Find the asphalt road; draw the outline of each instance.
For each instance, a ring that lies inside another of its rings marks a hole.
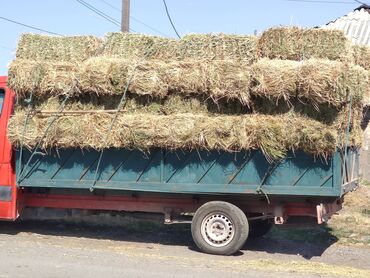
[[[69,223],[62,221],[29,221],[13,223],[0,222],[0,277],[107,277],[111,278],[120,277],[260,277],[317,277],[322,275],[326,277],[370,277],[370,249],[364,247],[342,246],[332,242],[319,244],[285,239],[272,239],[268,237],[248,242],[241,252],[232,257],[214,256],[200,253],[193,244],[188,226],[166,226],[140,221],[130,221],[124,225],[98,226],[93,224]]]

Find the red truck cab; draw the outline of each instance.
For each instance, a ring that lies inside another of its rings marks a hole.
[[[13,110],[14,100],[14,92],[7,87],[7,76],[0,76],[0,219],[7,220],[15,220],[18,216],[17,202],[18,196],[14,167],[14,159],[12,147],[7,136],[7,128],[8,122]]]

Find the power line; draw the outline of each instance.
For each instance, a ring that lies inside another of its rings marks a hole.
[[[168,35],[153,27],[140,20],[139,19],[134,17],[130,15],[130,18],[135,21],[145,26],[153,31],[158,33],[164,36],[170,37]],[[104,3],[113,9],[119,12],[121,12],[121,10],[108,2],[104,0],[99,0]]]
[[[181,39],[181,38],[176,29],[173,23],[170,15],[168,9],[167,5],[165,0],[163,0],[163,2],[166,12],[168,18],[175,32],[179,39]]]
[[[12,51],[15,49],[12,49],[6,46],[0,44],[0,48],[1,48]]]
[[[120,22],[103,12],[90,4],[89,4],[82,0],[75,0],[82,5],[100,16],[113,24],[119,27],[120,27]],[[130,28],[130,31],[136,32],[136,31]]]
[[[87,8],[100,16],[105,19],[117,26],[119,27],[120,25],[118,21],[105,14],[94,7],[87,3],[82,0],[75,0],[79,3]]]
[[[0,16],[0,19],[16,24],[22,26],[35,30],[45,33],[46,33],[59,36],[63,36],[63,35],[43,29],[36,27],[23,23],[7,18]]]
[[[369,5],[369,4],[362,2],[363,1],[353,0],[356,2],[363,5]]]

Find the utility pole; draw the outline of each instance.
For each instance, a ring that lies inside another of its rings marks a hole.
[[[130,8],[130,0],[122,0],[122,7],[121,24],[121,31],[124,32],[129,32],[129,26]]]

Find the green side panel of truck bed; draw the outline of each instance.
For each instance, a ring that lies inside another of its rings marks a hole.
[[[341,175],[342,158],[339,152],[326,160],[312,157],[302,152],[289,153],[285,159],[278,162],[269,163],[260,151],[242,152],[234,153],[211,151],[169,151],[161,149],[154,149],[147,153],[136,150],[116,149],[112,148],[104,150],[98,171],[96,171],[100,154],[97,150],[65,149],[51,150],[43,154],[38,153],[30,159],[31,152],[24,149],[22,153],[22,164],[20,160],[20,150],[16,150],[16,164],[18,187],[32,187],[78,189],[102,189],[143,192],[202,194],[260,194],[339,197],[341,193],[342,180]],[[351,155],[357,155],[354,151]]]

